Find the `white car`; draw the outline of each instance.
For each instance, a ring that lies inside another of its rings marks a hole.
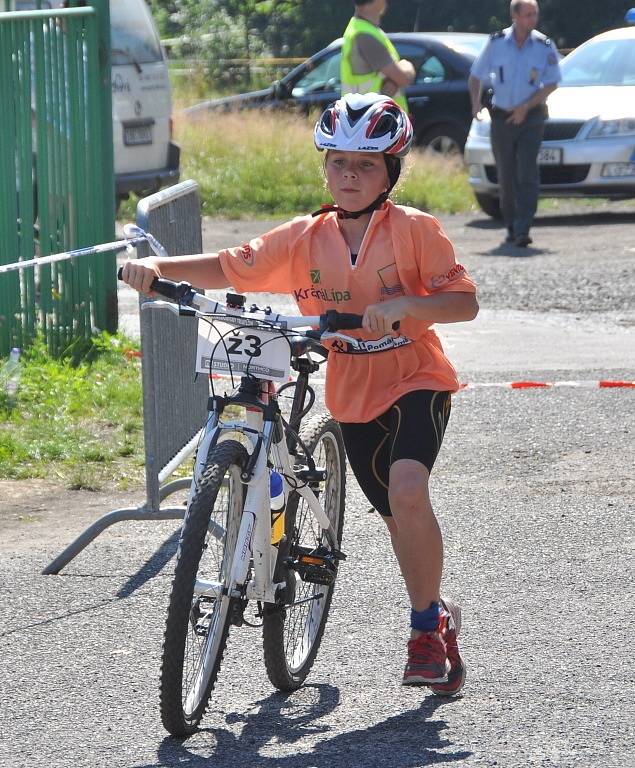
[[[111,27],[111,79],[115,188],[117,201],[126,198],[131,191],[139,194],[150,193],[179,180],[180,150],[172,141],[172,103],[167,61],[150,10],[144,0],[109,0]],[[7,7],[19,11],[62,8],[68,5],[64,0],[13,0]]]
[[[180,148],[172,142],[172,112],[171,93],[167,63],[151,14],[144,0],[110,0],[112,61],[111,75],[112,93],[113,137],[116,194],[119,200],[130,192],[151,193],[164,186],[179,181]]]
[[[545,125],[545,133],[538,160],[540,173],[540,193],[542,197],[601,197],[615,200],[635,197],[635,27],[625,27],[598,35],[574,50],[561,61],[562,83],[548,98],[549,118]],[[489,116],[484,109],[481,121],[473,120],[465,149],[465,160],[471,185],[481,209],[491,217],[500,217],[496,167],[491,147]]]

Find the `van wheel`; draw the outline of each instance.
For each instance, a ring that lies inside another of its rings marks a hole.
[[[462,155],[467,136],[460,128],[451,124],[438,124],[428,129],[420,135],[418,143],[422,145],[427,149],[431,151],[445,156]]]
[[[484,213],[492,218],[499,220],[502,219],[502,215],[500,207],[500,199],[494,196],[481,193],[474,193],[477,202],[479,206]]]

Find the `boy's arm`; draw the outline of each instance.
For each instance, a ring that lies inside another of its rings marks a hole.
[[[217,289],[224,288],[230,285],[222,270],[218,254],[211,254],[190,255],[167,258],[149,257],[137,260],[130,260],[123,266],[122,279],[136,290],[147,295],[153,295],[150,287],[156,276],[176,281],[186,281],[202,289]]]
[[[367,307],[364,316],[363,327],[369,331],[377,331],[381,333],[390,333],[394,322],[410,317],[430,323],[444,323],[461,322],[473,320],[478,313],[479,307],[475,294],[471,292],[449,291],[426,296],[406,296],[383,302]]]

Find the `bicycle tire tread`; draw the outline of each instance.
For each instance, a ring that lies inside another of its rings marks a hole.
[[[265,667],[270,681],[279,691],[292,691],[298,689],[307,677],[316,659],[328,619],[334,587],[328,593],[319,628],[307,658],[298,672],[294,674],[289,670],[285,654],[284,641],[284,625],[287,612],[282,608],[270,606],[265,614],[263,622],[263,639]],[[339,425],[328,413],[312,417],[302,427],[300,432],[303,442],[313,450],[324,431],[330,431],[335,435],[340,455],[341,495],[340,503],[341,507],[337,528],[338,541],[341,541],[344,515],[346,472],[344,448]],[[291,513],[294,518],[299,498],[296,494],[290,503],[296,503]]]
[[[245,447],[236,441],[229,440],[215,446],[211,451],[184,520],[171,591],[163,643],[160,681],[160,706],[163,725],[173,736],[184,736],[195,732],[208,707],[210,697],[216,683],[226,647],[230,624],[230,606],[225,617],[215,662],[200,703],[189,718],[185,716],[181,699],[185,644],[183,628],[187,626],[193,593],[193,586],[199,564],[212,510],[226,472],[232,464],[244,465],[248,455]]]

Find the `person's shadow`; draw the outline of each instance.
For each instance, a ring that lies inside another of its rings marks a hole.
[[[534,220],[532,229],[538,229],[546,227],[558,227],[575,228],[593,226],[605,226],[635,223],[635,211],[597,211],[586,213],[582,211],[580,213],[558,214],[540,214]],[[519,248],[513,244],[504,241],[490,249],[480,252],[480,255],[528,257],[553,252],[549,249],[531,246]],[[502,221],[488,217],[484,218],[478,217],[467,222],[465,227],[482,230],[501,231],[504,237],[505,231]]]
[[[533,221],[532,229],[544,227],[563,227],[567,228],[585,226],[605,226],[613,224],[618,225],[635,223],[635,210],[631,211],[599,211],[568,213],[539,213]],[[465,227],[484,230],[499,230],[504,231],[503,221],[477,214],[472,220],[466,222]]]
[[[452,747],[452,742],[441,734],[448,727],[442,719],[431,719],[437,709],[453,701],[433,696],[425,696],[418,706],[365,728],[329,736],[333,726],[318,721],[335,710],[339,702],[339,689],[328,684],[306,685],[298,692],[290,694],[275,693],[257,702],[250,713],[225,715],[226,725],[244,724],[239,737],[226,727],[204,728],[189,739],[166,738],[159,746],[156,763],[136,768],[160,768],[175,766],[187,768],[383,768],[415,768],[442,763],[450,763],[468,759],[472,753],[464,749],[445,750]],[[290,748],[293,744],[309,736],[314,744],[309,751],[298,752]],[[271,745],[275,745],[278,757],[268,756]]]

